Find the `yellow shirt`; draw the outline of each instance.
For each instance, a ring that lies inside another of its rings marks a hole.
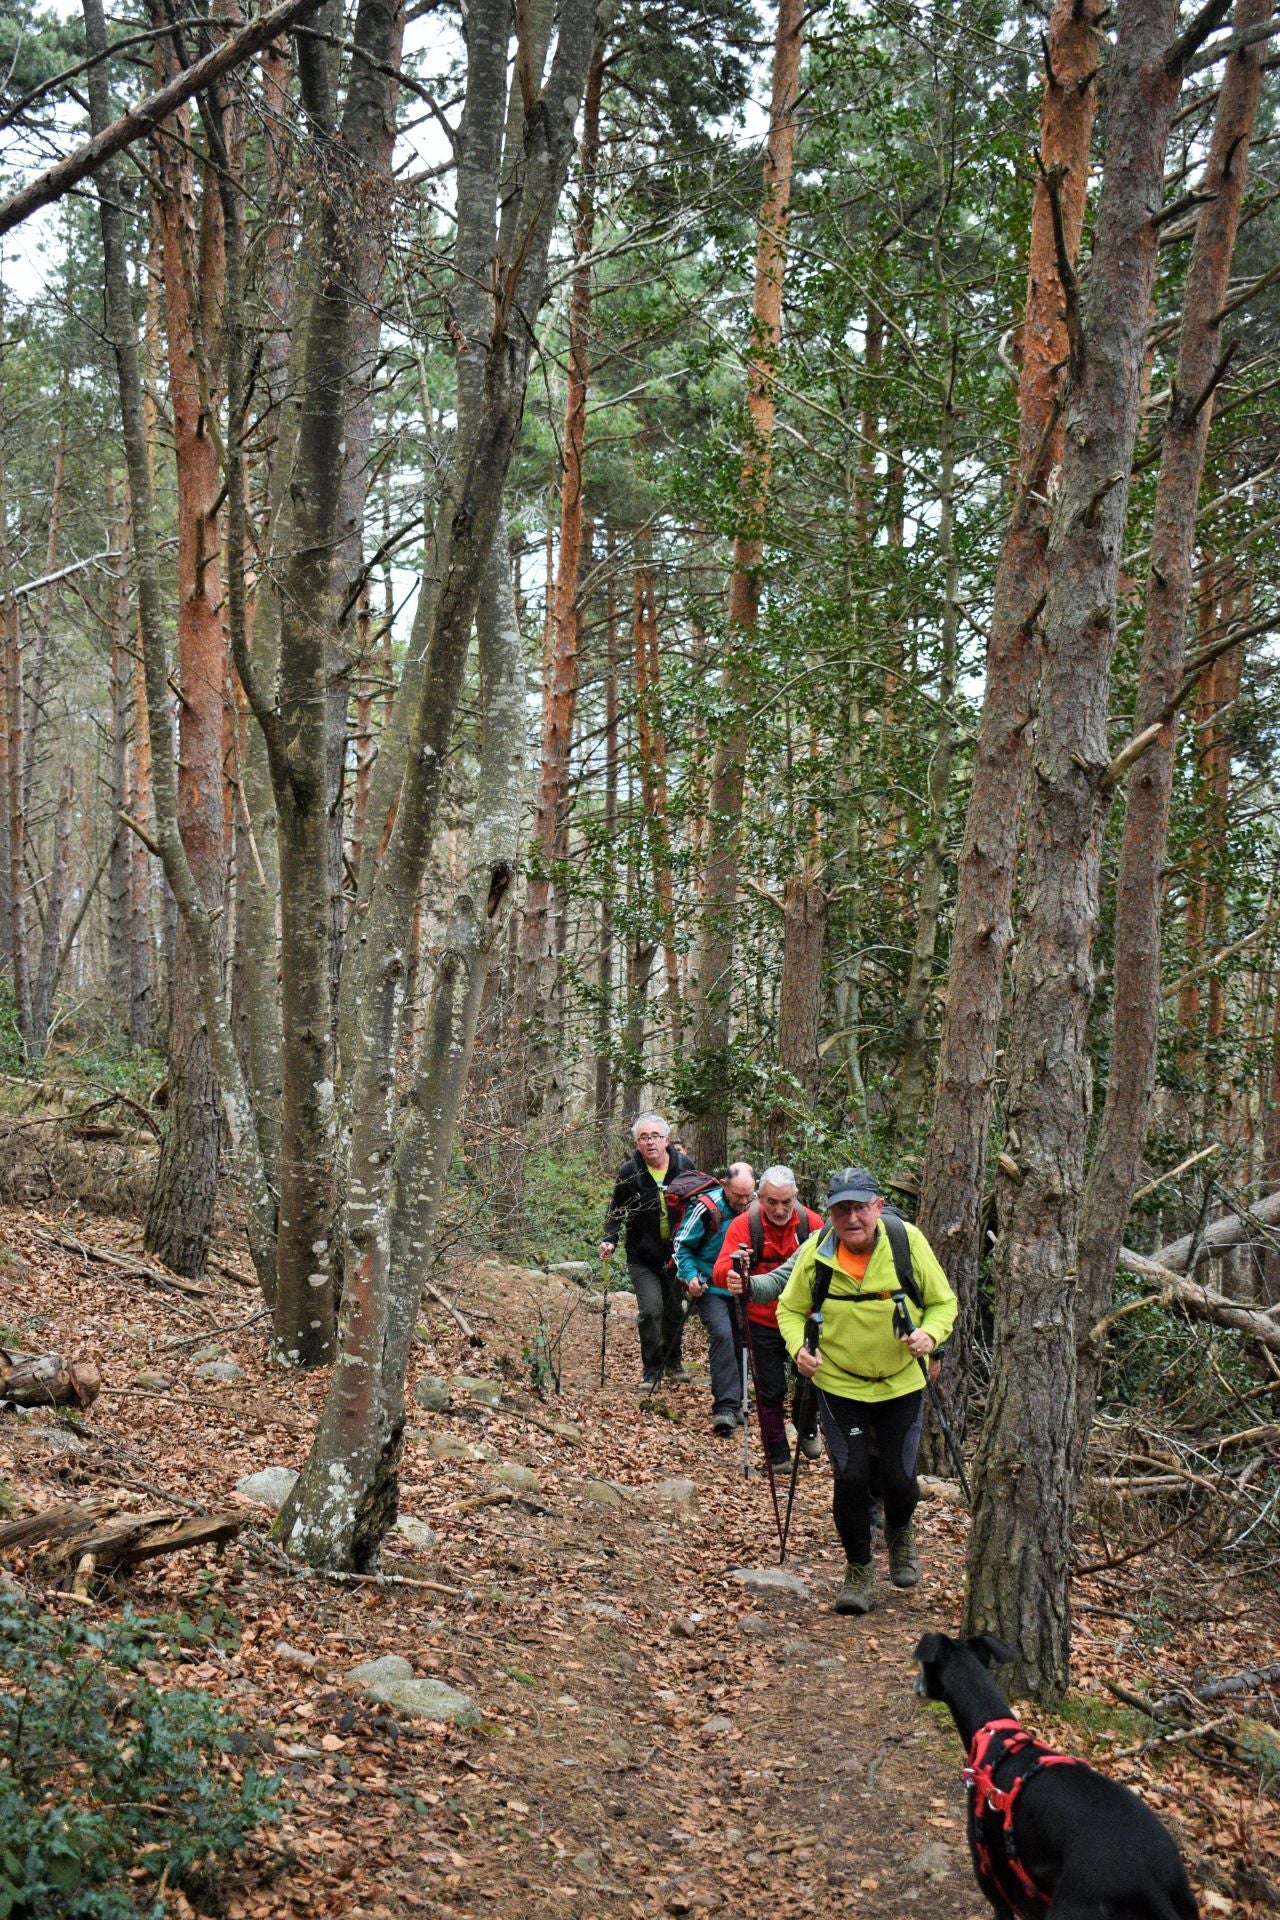
[[[660,1211],[660,1237],[664,1244],[670,1242],[671,1236],[668,1208],[664,1189],[664,1185],[670,1165],[670,1161],[660,1170],[648,1165],[647,1170],[658,1186]]]

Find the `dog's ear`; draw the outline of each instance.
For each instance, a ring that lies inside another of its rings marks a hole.
[[[945,1636],[932,1632],[924,1635],[920,1640],[914,1650],[913,1658],[922,1665],[927,1665],[937,1661],[946,1643]]]
[[[988,1669],[1017,1662],[1020,1657],[1016,1650],[994,1635],[984,1633],[969,1638],[965,1644]]]

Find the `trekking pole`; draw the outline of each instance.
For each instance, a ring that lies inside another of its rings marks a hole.
[[[603,1295],[601,1319],[600,1377],[600,1388],[605,1386],[608,1322],[610,1299],[608,1256],[602,1256],[603,1276]]]
[[[795,1409],[797,1433],[797,1442],[792,1461],[785,1520],[781,1530],[779,1567],[784,1563],[796,1488],[801,1450],[798,1436],[803,1430],[803,1416],[807,1411],[808,1395],[816,1390],[809,1376],[801,1376],[802,1382]],[[818,1354],[824,1315],[819,1311],[812,1311],[806,1319],[803,1344],[810,1353]]]
[[[734,1300],[740,1340],[742,1344],[742,1372],[741,1407],[743,1431],[743,1469],[744,1481],[748,1481],[750,1473],[748,1403],[749,1361],[749,1349],[745,1332],[745,1305],[740,1295]]]
[[[967,1503],[972,1510],[973,1499],[959,1447],[942,1410],[941,1403],[929,1371],[928,1357],[915,1356],[920,1366],[929,1403],[943,1436],[946,1447],[955,1468]],[[904,1291],[899,1288],[892,1296],[894,1304],[894,1330],[900,1339],[916,1329]]]
[[[778,1533],[782,1540],[782,1521],[775,1473],[764,1428],[750,1327],[744,1296],[736,1296],[734,1302],[740,1333],[744,1343],[744,1384],[749,1375],[755,1394],[755,1405]],[[744,1460],[747,1452],[747,1426],[745,1397],[744,1393]]]

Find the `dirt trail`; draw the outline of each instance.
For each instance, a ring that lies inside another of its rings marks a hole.
[[[598,1388],[600,1321],[575,1287],[484,1262],[445,1277],[485,1341],[470,1349],[449,1314],[429,1302],[411,1379],[481,1376],[503,1382],[504,1410],[480,1409],[456,1386],[450,1412],[411,1410],[401,1510],[438,1530],[438,1547],[425,1552],[392,1535],[383,1569],[456,1589],[456,1597],[411,1585],[333,1584],[291,1572],[267,1540],[264,1510],[223,1560],[192,1555],[139,1572],[127,1595],[141,1611],[203,1610],[220,1601],[240,1620],[239,1646],[208,1650],[174,1678],[210,1687],[245,1717],[250,1739],[284,1775],[294,1804],[226,1902],[231,1920],[298,1914],[389,1920],[430,1912],[448,1920],[615,1920],[684,1913],[780,1920],[792,1915],[985,1916],[964,1848],[959,1746],[951,1729],[912,1697],[910,1652],[921,1632],[958,1619],[964,1517],[956,1502],[935,1495],[921,1509],[924,1585],[903,1595],[881,1575],[876,1611],[860,1621],[829,1610],[842,1565],[830,1526],[827,1466],[802,1466],[788,1568],[806,1582],[809,1598],[757,1594],[731,1575],[777,1562],[773,1512],[762,1473],[743,1485],[740,1446],[712,1439],[705,1381],[672,1387],[659,1409],[636,1400],[637,1344],[629,1301],[610,1314],[608,1387]],[[80,1451],[65,1451],[48,1416],[0,1418],[0,1469],[30,1505],[106,1489],[175,1493],[208,1506],[237,1500],[236,1479],[267,1464],[300,1465],[324,1381],[283,1379],[263,1366],[261,1327],[231,1329],[253,1311],[253,1294],[230,1288],[211,1302],[175,1301],[115,1271],[36,1247],[17,1213],[0,1216],[0,1239],[26,1257],[31,1271],[4,1284],[0,1317],[25,1346],[90,1346],[110,1387],[79,1427]],[[474,1697],[483,1725],[468,1732],[392,1715],[351,1692],[343,1677],[356,1661],[391,1652]],[[564,1364],[561,1396],[538,1400],[529,1389],[539,1315]],[[503,1463],[531,1468],[539,1484],[506,1504],[465,1505],[500,1489]],[[225,1385],[199,1378],[200,1357],[215,1343],[243,1372]],[[83,1237],[120,1246],[128,1229],[96,1221]],[[323,1665],[309,1673],[278,1651],[280,1642]],[[678,1476],[694,1483],[688,1500],[660,1484]]]

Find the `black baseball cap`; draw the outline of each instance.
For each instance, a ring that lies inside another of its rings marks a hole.
[[[867,1168],[845,1168],[832,1175],[828,1184],[827,1203],[829,1207],[841,1202],[849,1201],[863,1203],[882,1196],[882,1188],[873,1174]]]

